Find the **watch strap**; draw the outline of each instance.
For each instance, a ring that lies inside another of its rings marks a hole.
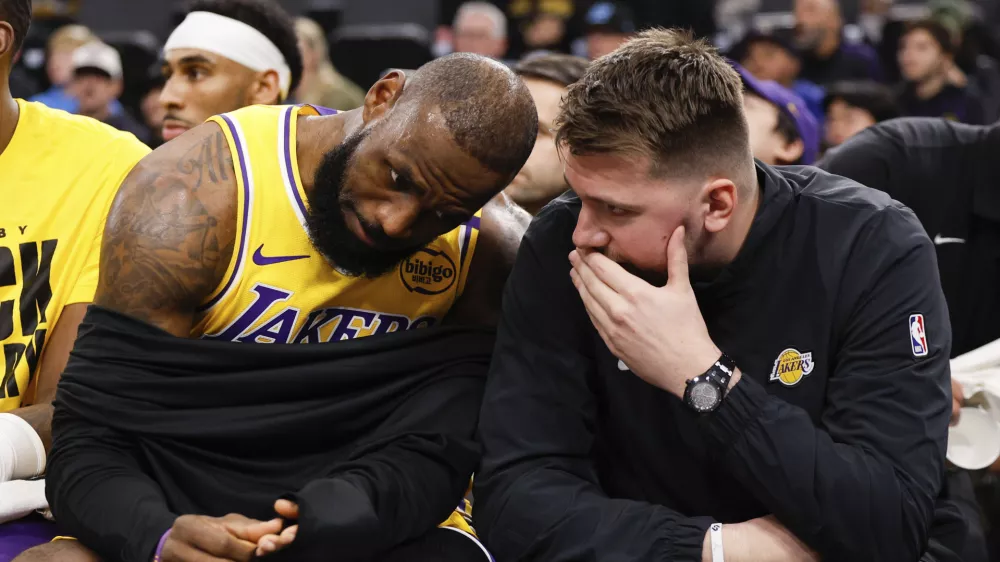
[[[729,382],[734,374],[736,369],[736,362],[730,357],[724,353],[720,357],[705,374],[713,373],[722,383],[723,389],[723,394],[727,393]]]

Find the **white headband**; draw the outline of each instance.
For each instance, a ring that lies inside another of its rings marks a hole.
[[[199,49],[217,54],[258,72],[273,70],[278,74],[282,97],[282,101],[288,97],[291,81],[291,71],[284,57],[274,43],[256,29],[240,21],[210,12],[191,12],[169,37],[164,47],[164,51],[179,49]]]

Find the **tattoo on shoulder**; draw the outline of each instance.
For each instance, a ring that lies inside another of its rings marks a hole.
[[[100,282],[95,302],[160,327],[176,335],[186,335],[196,307],[215,287],[227,268],[235,242],[236,193],[232,160],[224,134],[218,131],[179,147],[166,145],[138,165],[122,185],[108,218],[102,246]],[[188,326],[178,325],[178,317],[187,320]]]

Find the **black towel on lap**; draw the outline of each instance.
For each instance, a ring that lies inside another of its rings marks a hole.
[[[367,560],[393,546],[417,537],[445,519],[461,498],[479,456],[474,434],[494,332],[467,328],[436,327],[324,344],[245,344],[178,338],[126,316],[93,305],[89,310],[59,388],[55,407],[54,442],[48,468],[47,496],[63,533],[75,535],[108,560],[149,560],[159,538],[177,515],[190,513],[218,516],[233,512],[261,520],[273,518],[273,500],[290,493],[300,504],[300,530],[293,549],[301,553],[326,551],[342,561]]]

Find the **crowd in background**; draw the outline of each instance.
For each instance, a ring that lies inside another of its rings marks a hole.
[[[744,1],[650,3],[641,1],[547,0],[506,0],[463,2],[442,0],[438,12],[441,25],[419,38],[406,26],[338,29],[338,9],[313,11],[296,22],[305,65],[304,76],[292,100],[347,110],[359,106],[366,89],[385,69],[376,44],[385,45],[398,55],[403,49],[413,65],[450,52],[473,52],[510,63],[536,52],[564,52],[593,59],[609,52],[640,30],[655,25],[687,27],[715,44],[758,79],[774,81],[798,95],[817,122],[822,149],[839,144],[868,125],[897,116],[941,117],[972,124],[990,124],[1000,117],[1000,47],[995,27],[977,3],[964,0],[939,0],[898,10],[887,0],[863,1],[859,15],[850,23],[836,0],[798,0],[789,3],[786,18],[760,21]],[[94,30],[56,18],[38,25],[46,34],[42,51],[27,48],[11,80],[15,95],[100,119],[153,145],[159,144],[165,102],[160,96],[163,83],[158,46],[104,30]],[[92,44],[104,40],[114,48]],[[336,70],[333,61],[346,66]]]

